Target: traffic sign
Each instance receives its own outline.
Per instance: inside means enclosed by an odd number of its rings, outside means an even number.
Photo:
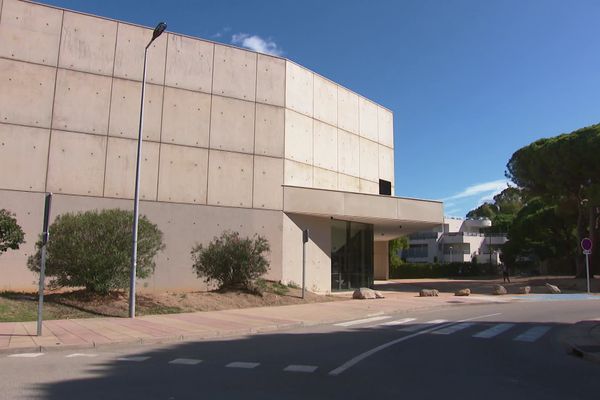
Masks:
[[[581,246],[584,251],[584,255],[586,252],[590,252],[591,254],[592,247],[592,243],[591,239],[587,238],[583,238],[581,242]]]

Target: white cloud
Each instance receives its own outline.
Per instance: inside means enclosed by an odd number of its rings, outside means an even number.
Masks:
[[[238,33],[232,35],[231,43],[247,48],[251,50],[270,55],[281,56],[283,53],[282,49],[271,39],[264,39],[257,35],[252,35],[245,33]]]
[[[444,199],[444,201],[449,200],[466,198],[475,196],[483,194],[482,200],[487,199],[491,199],[495,195],[499,193],[503,190],[508,187],[508,181],[504,179],[481,183],[469,186],[462,191],[456,194]]]

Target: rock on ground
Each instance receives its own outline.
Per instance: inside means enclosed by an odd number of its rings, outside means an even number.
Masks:
[[[501,285],[495,285],[494,287],[493,294],[496,295],[503,295],[507,294],[507,291],[505,287]]]
[[[373,299],[377,298],[376,293],[374,290],[367,288],[359,288],[354,291],[353,295],[353,299]]]
[[[470,289],[466,288],[465,289],[461,289],[455,292],[455,296],[469,296],[471,293]]]
[[[550,293],[556,294],[560,294],[561,292],[561,291],[557,286],[546,283],[545,285],[547,289],[548,289]]]
[[[531,287],[529,286],[519,287],[519,293],[522,294],[529,294],[531,291]]]
[[[439,291],[435,289],[422,289],[419,294],[421,298],[422,297],[428,297],[439,296]]]
[[[379,291],[374,291],[374,293],[377,299],[378,298],[385,298],[385,296]]]

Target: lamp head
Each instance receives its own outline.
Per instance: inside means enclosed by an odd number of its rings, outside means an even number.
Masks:
[[[166,30],[167,26],[167,24],[163,22],[160,22],[155,28],[153,32],[152,40],[150,41],[153,41],[157,38]]]

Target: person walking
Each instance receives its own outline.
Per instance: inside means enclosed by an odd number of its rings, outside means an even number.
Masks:
[[[505,264],[502,265],[503,282],[507,282],[510,283],[509,269],[507,265]]]

